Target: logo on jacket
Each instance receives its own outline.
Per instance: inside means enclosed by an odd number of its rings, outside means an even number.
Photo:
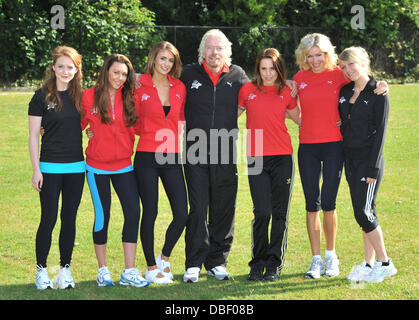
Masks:
[[[302,82],[299,87],[299,89],[303,89],[308,85],[306,83]]]
[[[181,99],[181,95],[180,94],[176,94],[175,96],[180,99]]]
[[[230,86],[231,88],[232,86],[232,82],[228,82],[227,80],[226,84]]]
[[[248,100],[252,100],[256,98],[258,96],[255,94],[251,93],[250,95],[249,93]]]
[[[369,101],[365,100],[364,99],[364,103],[367,105]]]
[[[191,89],[199,89],[200,85],[201,87],[202,85],[199,81],[195,80],[192,82]]]
[[[330,84],[333,84],[333,81],[330,80],[326,81]]]
[[[341,104],[345,102],[346,100],[344,96],[343,96],[339,99],[339,103]]]
[[[150,96],[144,93],[142,96],[141,101],[145,101],[149,99],[150,97]]]
[[[99,112],[98,107],[96,106],[92,106],[91,113],[92,115],[100,113]]]
[[[51,106],[49,103],[47,106],[47,110],[56,109],[54,108],[58,105],[55,103],[51,103]]]

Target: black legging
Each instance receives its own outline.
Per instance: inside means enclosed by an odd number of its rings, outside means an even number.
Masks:
[[[139,191],[143,208],[143,216],[141,222],[140,234],[144,253],[148,267],[156,264],[154,252],[154,226],[158,211],[158,182],[160,177],[169,200],[173,215],[173,219],[166,232],[164,245],[162,250],[162,254],[169,257],[176,243],[180,237],[185,227],[188,215],[187,196],[183,173],[181,165],[176,165],[169,168],[151,168],[153,167],[143,168],[135,164],[135,169]]]
[[[47,267],[47,258],[50,250],[52,233],[57,220],[60,192],[62,196],[61,215],[60,213],[61,225],[59,239],[60,261],[60,265],[64,266],[71,263],[72,254],[76,232],[76,217],[83,191],[85,173],[69,173],[63,174],[47,173],[43,173],[43,185],[40,193],[41,211],[41,218],[38,230],[36,236],[36,254],[37,264],[43,267]]]

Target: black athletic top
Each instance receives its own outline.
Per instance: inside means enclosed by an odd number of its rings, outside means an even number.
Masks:
[[[369,159],[369,166],[367,176],[373,178],[377,177],[380,161],[382,156],[389,113],[389,100],[388,96],[374,94],[373,90],[376,88],[376,79],[370,76],[370,80],[365,87],[360,93],[354,104],[350,104],[349,101],[353,94],[354,82],[349,83],[343,87],[340,92],[339,111],[342,122],[341,131],[343,137],[343,141],[345,156],[352,159]]]
[[[59,111],[55,111],[55,106],[46,104],[45,95],[41,89],[37,89],[29,104],[28,115],[35,116],[41,116],[42,120],[41,125],[45,130],[42,140],[40,156],[40,161],[45,162],[62,163],[84,161],[82,142],[82,133],[80,121],[80,114],[69,98],[68,91],[58,91],[62,102],[62,107]]]

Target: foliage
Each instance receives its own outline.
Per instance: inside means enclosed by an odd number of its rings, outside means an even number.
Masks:
[[[139,0],[113,0],[109,1],[99,0],[86,2],[85,0],[59,1],[50,1],[18,0],[0,3],[2,11],[0,23],[8,22],[8,25],[3,25],[0,37],[0,42],[11,44],[2,50],[0,78],[2,82],[9,83],[21,78],[34,79],[42,78],[45,68],[51,63],[51,52],[55,46],[65,44],[75,47],[83,56],[83,61],[85,85],[89,85],[95,80],[95,74],[103,63],[103,58],[108,54],[116,52],[124,54],[130,57],[134,55],[133,64],[136,69],[140,69],[144,65],[148,50],[152,43],[161,39],[161,35],[156,33],[151,29],[137,26],[154,26],[154,13],[143,7]],[[65,12],[65,30],[51,29],[50,20],[53,16],[50,12],[51,7],[57,4],[63,5]],[[124,27],[130,25],[135,27]]]

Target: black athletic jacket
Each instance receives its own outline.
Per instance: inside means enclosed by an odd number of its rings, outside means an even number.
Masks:
[[[389,111],[389,96],[377,95],[372,91],[376,88],[376,79],[370,76],[370,80],[362,91],[353,105],[348,103],[353,94],[354,82],[349,83],[342,88],[340,92],[339,109],[340,116],[342,121],[341,128],[345,153],[345,156],[352,159],[368,159],[369,163],[367,176],[373,178],[377,177],[379,161],[383,155],[383,150]]]
[[[186,135],[193,129],[202,129],[206,134],[208,146],[211,145],[209,135],[210,129],[226,129],[229,133],[233,129],[238,129],[237,120],[238,96],[239,91],[243,84],[249,81],[248,77],[242,68],[234,64],[229,66],[229,72],[222,74],[215,88],[209,76],[202,65],[194,63],[184,66],[180,80],[186,85],[187,95],[185,106]],[[186,142],[187,149],[199,139],[197,137],[195,140]],[[231,151],[234,143],[230,143],[229,150]]]

